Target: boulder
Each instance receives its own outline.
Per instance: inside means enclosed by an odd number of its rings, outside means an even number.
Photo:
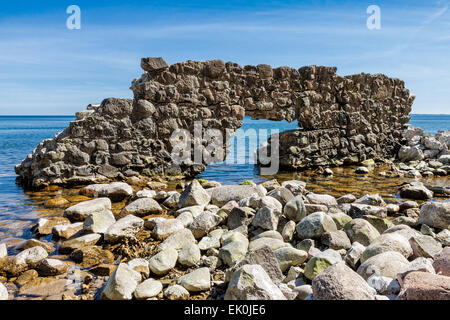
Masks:
[[[305,190],[306,186],[306,182],[298,180],[290,180],[282,183],[281,185],[291,191],[295,197],[296,196],[302,194]]]
[[[242,226],[248,226],[251,222],[251,220],[254,216],[254,211],[252,208],[248,207],[234,207],[230,212],[228,215],[227,220],[227,227],[231,230],[238,228]]]
[[[291,220],[287,222],[283,228],[281,234],[285,242],[288,242],[292,241],[295,232],[296,226],[296,225],[294,221]]]
[[[363,278],[342,262],[340,262],[331,266],[320,273],[314,278],[312,282],[313,296],[314,300],[375,300],[375,290],[370,287]]]
[[[131,300],[136,289],[138,285],[141,281],[141,275],[125,263],[121,263],[111,275],[108,280],[102,292],[101,297],[102,299],[111,300]]]
[[[204,267],[205,268],[200,268],[193,271],[182,276],[177,280],[177,284],[181,285],[186,289],[191,292],[197,292],[209,290],[211,288],[210,273],[208,268]]]
[[[391,251],[395,251],[401,254],[406,258],[409,258],[413,253],[413,251],[410,244],[406,238],[400,234],[394,233],[381,234],[378,238],[377,238],[365,249],[360,258],[362,264],[368,259],[381,253]]]
[[[415,257],[419,257],[432,258],[438,254],[442,251],[442,245],[432,237],[427,235],[417,235],[410,238],[409,242],[411,246]]]
[[[178,203],[178,207],[181,208],[192,206],[206,206],[210,202],[211,198],[210,194],[202,187],[198,180],[194,179],[183,191],[180,196]]]
[[[404,185],[401,187],[399,191],[402,198],[406,198],[418,200],[424,200],[431,199],[433,196],[433,192],[425,187],[422,182],[415,181],[417,182],[412,182]]]
[[[353,268],[356,268],[360,261],[360,258],[363,252],[365,251],[366,247],[361,244],[360,243],[355,241],[356,242],[353,242],[350,248],[344,258],[344,260],[347,264]]]
[[[200,251],[199,246],[193,243],[191,243],[181,248],[181,249],[178,253],[178,261],[181,265],[185,266],[190,267],[194,266],[198,264],[201,258],[201,254]]]
[[[344,231],[340,230],[336,230],[338,231],[332,231],[324,233],[321,237],[321,243],[334,250],[347,249],[351,247],[351,243],[347,235]]]
[[[342,196],[337,199],[338,204],[346,204],[355,202],[358,199],[352,194],[347,194],[343,196]]]
[[[333,220],[335,223],[338,230],[339,230],[343,229],[346,224],[351,221],[352,221],[352,218],[348,215],[341,212],[337,212],[339,213],[332,213],[328,215],[333,219]]]
[[[255,216],[252,221],[251,224],[256,227],[259,227],[265,230],[276,230],[278,225],[279,217],[279,213],[274,209],[270,208],[266,206],[260,209],[256,212]]]
[[[434,259],[433,266],[437,274],[445,276],[450,276],[450,247],[445,247],[440,253],[434,256]]]
[[[135,238],[136,233],[143,229],[144,224],[144,220],[133,215],[127,215],[117,221],[112,225],[108,228],[104,235],[104,240],[107,242],[114,243],[126,238]]]
[[[235,231],[233,232],[225,238],[222,246],[219,251],[219,257],[226,265],[231,266],[238,261],[244,258],[247,252],[249,245],[248,239],[240,233]]]
[[[115,202],[119,202],[133,195],[133,190],[131,186],[126,183],[122,182],[115,182],[110,184],[96,184],[90,185],[82,189],[81,193],[93,197],[106,197],[110,199]]]
[[[295,222],[299,222],[300,221],[304,218],[306,217],[307,213],[306,209],[302,196],[296,196],[287,202],[284,208],[283,212],[286,217]]]
[[[53,243],[45,241],[42,241],[34,239],[29,239],[24,241],[15,247],[15,250],[20,251],[34,247],[39,246],[45,249],[49,255],[55,251],[55,249]]]
[[[211,203],[220,207],[224,205],[228,202],[233,200],[237,202],[245,198],[252,196],[253,194],[257,194],[259,196],[263,196],[266,194],[262,190],[255,185],[232,185],[228,186],[224,186],[207,189],[208,194],[211,196]]]
[[[381,295],[397,295],[400,291],[401,288],[399,283],[397,280],[387,277],[372,275],[367,280],[367,284],[368,282],[369,286],[376,290],[377,293]]]
[[[324,194],[307,193],[306,198],[308,199],[309,203],[313,204],[324,205],[328,207],[334,206],[338,206],[338,204],[336,200],[333,196]]]
[[[81,248],[83,247],[95,245],[101,239],[101,235],[97,234],[90,234],[86,235],[71,239],[65,241],[61,243],[59,250],[60,253],[68,253]]]
[[[292,246],[288,243],[285,243],[283,240],[275,238],[269,237],[263,237],[255,239],[254,239],[250,242],[249,247],[249,251],[253,251],[264,246],[269,246],[272,250],[276,250],[282,247],[288,246]]]
[[[154,228],[153,229],[152,234],[155,238],[160,240],[164,240],[177,231],[184,229],[183,225],[179,220],[175,219],[162,219],[158,221],[157,221]]]
[[[296,226],[297,236],[300,239],[316,238],[320,238],[324,233],[331,231],[336,231],[337,229],[336,224],[330,216],[323,212],[316,212],[307,216],[300,221]]]
[[[144,300],[155,297],[156,296],[162,291],[163,287],[162,283],[159,281],[152,279],[147,279],[141,283],[137,286],[135,291],[134,292],[134,297],[139,300]]]
[[[286,298],[278,287],[272,282],[270,278],[261,266],[257,265],[244,265],[234,272],[230,280],[224,299],[227,300],[286,300]]]
[[[39,235],[48,235],[52,234],[52,231],[53,227],[60,225],[68,225],[70,224],[70,220],[64,217],[52,217],[50,218],[40,218],[37,223],[35,227],[36,230]]]
[[[450,277],[424,272],[410,272],[404,277],[401,290],[398,296],[398,300],[450,300]]]
[[[296,249],[292,247],[283,247],[274,251],[275,256],[278,261],[281,271],[283,272],[287,270],[292,266],[295,266],[300,264],[306,261],[308,257],[308,253],[304,251]]]
[[[14,276],[16,276],[25,271],[29,269],[33,269],[37,267],[40,263],[42,261],[48,257],[47,251],[43,247],[37,246],[25,250],[8,260],[8,261],[4,269]]]
[[[361,218],[365,215],[370,215],[378,217],[383,218],[387,217],[387,211],[386,207],[369,205],[367,204],[356,203],[352,203],[347,214],[353,218]]]
[[[58,225],[53,227],[52,231],[53,235],[59,238],[61,238],[68,239],[72,237],[82,230],[83,230],[84,223],[82,222],[76,222],[78,223],[68,224]]]
[[[282,206],[286,205],[294,196],[292,192],[288,189],[284,187],[278,187],[273,190],[269,192],[268,193],[267,195],[274,198],[278,201],[279,201]]]
[[[222,220],[222,218],[218,215],[209,211],[204,211],[204,212],[195,218],[194,221],[187,227],[189,228],[196,239],[200,238],[207,234],[210,230],[217,226]]]
[[[133,215],[141,217],[145,216],[150,215],[162,214],[164,211],[157,201],[152,198],[146,197],[144,198],[140,198],[132,202],[122,209],[120,216],[124,217],[128,215]]]
[[[171,269],[175,267],[178,257],[178,253],[174,248],[170,248],[162,251],[156,254],[150,258],[149,262],[149,266],[152,272],[158,275],[164,275],[168,273]]]
[[[107,250],[103,250],[103,248],[99,246],[85,246],[73,251],[70,255],[70,258],[77,263],[83,268],[87,268],[92,267],[98,265],[102,263],[112,263],[115,259],[114,255],[111,251]]]
[[[398,157],[401,162],[419,161],[423,159],[424,159],[424,155],[422,151],[419,147],[415,146],[403,146],[399,149],[398,153]]]
[[[196,242],[194,237],[192,233],[189,229],[184,228],[174,233],[158,245],[158,249],[163,250],[165,250],[171,248],[176,250],[180,250],[183,247],[189,244],[195,243]]]
[[[427,202],[421,207],[420,212],[419,223],[429,225],[427,226],[443,229],[449,228],[450,222],[450,202]]]
[[[149,261],[145,259],[141,258],[137,258],[130,260],[127,264],[135,271],[141,274],[141,276],[145,279],[146,279],[150,276]]]
[[[342,261],[341,255],[336,251],[332,249],[328,249],[324,251],[319,253],[311,258],[307,263],[305,267],[304,276],[312,281],[318,274],[332,265]]]
[[[39,275],[44,277],[49,276],[54,276],[64,274],[66,273],[68,269],[68,265],[64,262],[60,260],[56,259],[45,259],[40,262],[40,263],[37,268]]]
[[[364,204],[374,206],[382,206],[382,207],[386,206],[386,204],[379,194],[368,194],[356,200],[355,203],[360,204]]]
[[[190,295],[188,291],[183,287],[179,285],[170,285],[164,292],[164,296],[169,300],[186,300],[188,299]]]
[[[403,255],[398,252],[394,251],[387,251],[371,257],[365,261],[360,266],[357,271],[364,279],[368,279],[372,275],[383,276],[392,278],[396,278],[397,274],[405,270],[409,266],[409,262]]]
[[[91,200],[84,201],[68,208],[64,212],[64,216],[72,221],[83,221],[90,215],[96,212],[100,212],[106,210],[111,210],[111,200],[108,198],[100,198]]]
[[[89,215],[84,222],[83,229],[88,233],[95,233],[104,234],[108,229],[111,226],[116,222],[114,215],[110,210],[103,210],[105,211],[95,212]]]
[[[367,246],[378,237],[380,236],[380,234],[375,227],[374,227],[367,221],[363,219],[357,218],[349,222],[345,225],[344,229],[350,239],[352,243],[356,241],[360,243],[365,246]]]

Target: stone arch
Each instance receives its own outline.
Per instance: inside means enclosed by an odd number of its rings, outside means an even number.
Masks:
[[[205,169],[205,163],[174,164],[171,158],[170,136],[175,129],[186,129],[192,133],[195,121],[201,121],[203,128],[217,128],[225,135],[225,129],[235,130],[241,127],[244,114],[256,119],[297,121],[301,129],[281,134],[280,162],[284,168],[295,169],[310,166],[336,164],[361,161],[368,157],[381,158],[393,155],[405,125],[409,120],[409,114],[414,98],[404,86],[403,81],[382,75],[361,74],[343,77],[336,74],[336,67],[308,66],[297,69],[284,66],[273,69],[270,65],[244,66],[219,60],[203,61],[188,61],[169,65],[161,58],[143,58],[140,64],[146,73],[132,82],[133,100],[108,98],[101,105],[79,114],[77,119],[63,132],[51,140],[45,141],[15,169],[26,185],[38,186],[53,183],[57,184],[95,182],[142,174],[171,174],[182,173],[191,177]]]

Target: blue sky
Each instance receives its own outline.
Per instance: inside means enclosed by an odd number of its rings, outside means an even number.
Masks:
[[[275,67],[285,65],[299,67],[310,64],[336,66],[340,75],[359,73],[382,73],[404,80],[407,86],[417,97],[413,107],[413,113],[450,113],[450,1],[377,1],[195,1],[126,1],[57,1],[17,1],[0,2],[0,114],[55,114],[70,115],[85,108],[88,103],[98,103],[106,97],[132,98],[131,81],[141,75],[140,58],[149,56],[162,57],[169,63],[191,60],[219,59],[236,62],[242,65],[266,63]],[[381,30],[368,30],[366,26],[367,15],[366,10],[369,5],[378,5],[381,9]],[[81,30],[68,30],[66,8],[73,3],[81,8]]]

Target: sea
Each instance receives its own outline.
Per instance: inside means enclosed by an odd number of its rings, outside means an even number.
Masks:
[[[22,161],[44,139],[51,138],[56,134],[66,128],[71,121],[76,119],[72,116],[0,116],[0,242],[6,238],[14,237],[25,238],[29,236],[27,226],[35,222],[37,217],[35,204],[27,193],[15,183],[16,176],[14,170],[14,166]],[[237,184],[247,180],[258,182],[265,181],[267,177],[258,176],[258,171],[252,163],[230,164],[226,161],[209,164],[207,168],[198,178],[215,180],[223,184]],[[261,141],[272,133],[285,131],[298,128],[297,122],[261,120],[254,120],[249,117],[245,117],[241,130],[246,131],[252,129],[259,133],[261,128],[267,130],[266,135],[259,136]],[[439,130],[450,130],[450,115],[438,115],[412,114],[410,124],[421,128],[426,132],[434,134]],[[251,154],[254,150],[250,150],[252,146],[248,145],[244,154],[237,154],[237,158]],[[242,139],[241,136],[234,139]],[[231,141],[232,145],[237,141]]]

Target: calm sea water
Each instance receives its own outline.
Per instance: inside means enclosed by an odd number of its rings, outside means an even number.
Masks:
[[[14,166],[31,153],[38,143],[45,139],[50,138],[68,126],[69,122],[74,120],[74,117],[64,116],[0,116],[0,241],[6,238],[15,237],[28,237],[27,230],[24,226],[28,226],[32,222],[36,221],[36,209],[30,199],[15,182]],[[255,166],[251,164],[228,165],[224,163],[213,163],[199,177],[207,179],[213,179],[225,184],[232,184],[241,182],[246,180],[261,181],[266,179],[259,176]],[[411,124],[417,127],[423,128],[426,132],[435,133],[439,130],[450,130],[450,115],[412,115]],[[281,132],[287,130],[297,128],[297,122],[289,123],[285,121],[277,122],[266,120],[253,120],[246,116],[241,130],[255,129],[256,134],[261,129],[268,129],[267,133],[260,136],[260,142],[267,137],[277,129]],[[245,154],[239,151],[236,158],[242,160]],[[256,146],[249,146],[250,150]]]

